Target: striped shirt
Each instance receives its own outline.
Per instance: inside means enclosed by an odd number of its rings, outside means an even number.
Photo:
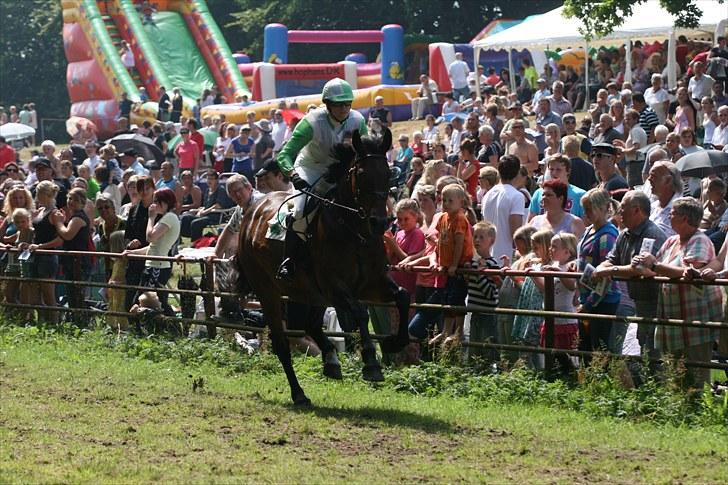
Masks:
[[[467,306],[475,308],[492,308],[498,306],[499,296],[499,288],[495,280],[492,275],[480,274],[469,274],[467,279],[468,285],[468,289]],[[470,269],[500,269],[500,267],[493,257],[483,258],[476,254],[467,266]]]
[[[640,127],[644,130],[648,137],[654,132],[655,127],[659,124],[659,120],[654,110],[650,107],[646,107],[641,113],[640,111],[639,121]]]

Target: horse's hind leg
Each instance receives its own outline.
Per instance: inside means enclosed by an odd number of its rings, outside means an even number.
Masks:
[[[323,331],[322,325],[325,312],[325,307],[319,306],[313,306],[308,313],[307,328],[307,334],[312,337],[320,349],[323,362],[323,372],[324,376],[334,379],[342,379],[341,366],[337,354],[336,349],[332,342],[326,336]]]
[[[310,405],[311,401],[306,396],[298,381],[293,367],[291,355],[287,337],[285,335],[282,320],[282,314],[280,302],[280,298],[265,298],[259,295],[261,299],[265,317],[269,327],[273,350],[281,363],[287,378],[291,392],[291,396],[295,405]]]

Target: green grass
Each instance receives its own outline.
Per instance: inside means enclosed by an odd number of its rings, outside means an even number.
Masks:
[[[728,436],[724,427],[663,425],[612,418],[595,418],[582,411],[562,410],[539,403],[496,403],[479,391],[470,395],[431,391],[432,397],[394,390],[404,380],[401,374],[389,372],[386,383],[377,387],[361,382],[356,361],[345,361],[345,381],[332,383],[320,377],[320,360],[300,357],[295,360],[299,376],[315,406],[297,410],[290,405],[288,387],[275,359],[266,354],[248,358],[232,352],[225,343],[165,343],[135,339],[118,339],[100,332],[65,331],[58,333],[43,329],[0,326],[0,483],[74,482],[94,483],[185,482],[357,482],[513,482],[724,483],[728,472]],[[203,389],[192,390],[201,377]],[[536,385],[532,392],[546,392]]]

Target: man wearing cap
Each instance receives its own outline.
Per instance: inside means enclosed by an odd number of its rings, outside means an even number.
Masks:
[[[460,52],[455,52],[455,60],[448,65],[448,74],[451,84],[455,100],[459,101],[469,96],[469,91],[467,78],[470,72],[469,67],[465,61],[463,61],[463,54]]]
[[[15,162],[17,155],[15,150],[11,146],[6,143],[6,139],[4,136],[0,136],[0,169],[3,169],[8,163]]]
[[[342,142],[345,135],[349,135],[357,129],[362,136],[367,135],[367,126],[365,118],[357,111],[351,110],[351,105],[354,97],[352,87],[344,80],[336,78],[327,82],[323,89],[322,99],[325,106],[309,112],[296,126],[288,142],[278,155],[277,160],[282,172],[289,177],[297,190],[310,189],[322,194],[326,193],[332,186],[322,178],[332,164],[338,161],[332,157],[331,151],[335,144]],[[300,255],[303,241],[297,233],[304,234],[308,223],[303,214],[307,197],[299,196],[294,199],[294,209],[287,222],[286,247],[287,256],[279,270],[279,277],[289,279],[295,269],[293,259]]]
[[[537,89],[534,93],[530,105],[534,115],[539,113],[539,100],[544,97],[547,97],[551,95],[551,93],[547,87],[546,80],[540,77],[537,81]]]
[[[259,130],[259,135],[255,141],[253,164],[253,170],[256,172],[262,168],[266,160],[272,157],[275,143],[271,135],[272,129],[271,123],[266,119],[264,118],[254,124]]]
[[[383,127],[391,128],[392,124],[392,115],[389,109],[384,106],[384,96],[375,96],[375,106],[370,110],[369,117],[371,119],[378,119]]]
[[[60,209],[66,206],[67,200],[67,191],[65,187],[65,184],[61,183],[53,178],[53,170],[51,162],[46,158],[41,157],[36,160],[35,172],[37,180],[31,187],[30,190],[34,200],[36,196],[36,190],[39,183],[43,181],[53,181],[57,187],[58,186],[59,190],[56,196],[56,207]]]
[[[615,162],[616,162],[617,149],[609,143],[599,143],[592,146],[591,156],[596,173],[598,174],[600,181],[599,187],[607,190],[610,194],[621,189],[628,189],[629,187],[626,181],[617,171]]]
[[[266,194],[270,192],[281,191],[292,191],[293,187],[288,178],[281,171],[276,161],[272,159],[268,159],[258,171],[255,175],[256,181],[256,187],[259,192]]]
[[[134,169],[136,175],[147,175],[148,171],[137,161],[138,154],[135,149],[130,148],[122,152],[119,158],[119,161],[122,173],[123,175],[123,171],[129,168]]]

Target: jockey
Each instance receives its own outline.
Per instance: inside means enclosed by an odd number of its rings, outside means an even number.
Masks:
[[[323,179],[328,168],[338,161],[333,158],[332,151],[334,145],[343,141],[345,134],[351,135],[357,129],[362,136],[367,134],[366,119],[359,112],[351,110],[353,92],[349,83],[339,78],[334,78],[325,84],[322,94],[322,100],[325,106],[309,112],[296,126],[288,142],[277,156],[277,161],[282,172],[287,175],[297,190],[307,189],[322,195],[326,194],[333,186]],[[286,258],[282,263],[278,272],[279,279],[290,279],[295,271],[294,260],[301,249],[308,223],[308,215],[304,218],[304,210],[307,197],[300,196],[295,198],[293,212],[287,220],[286,247]]]

